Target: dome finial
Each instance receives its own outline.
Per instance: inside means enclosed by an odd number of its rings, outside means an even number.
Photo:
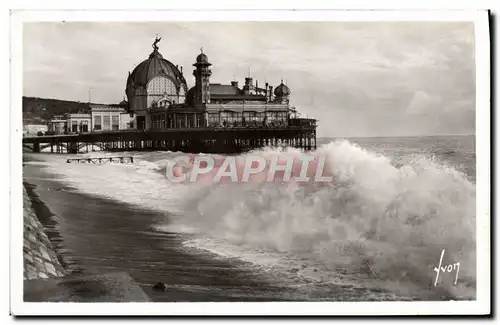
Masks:
[[[201,53],[203,53],[203,47],[200,48]]]
[[[152,46],[154,50],[154,51],[158,51],[159,48],[157,44],[161,41],[162,37],[158,37],[158,34],[156,34],[155,40]]]

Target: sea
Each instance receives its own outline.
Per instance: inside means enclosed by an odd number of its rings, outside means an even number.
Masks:
[[[44,223],[65,267],[75,274],[92,274],[116,271],[128,272],[154,301],[308,301],[469,300],[476,298],[476,161],[474,136],[430,136],[426,137],[320,138],[313,155],[328,157],[327,167],[334,180],[324,183],[305,182],[195,183],[173,183],[165,175],[167,163],[184,153],[163,151],[114,153],[96,151],[76,155],[24,152],[23,157],[23,178],[43,207],[39,209]],[[121,156],[134,156],[134,164],[69,164],[67,158]],[[296,148],[264,148],[248,154],[268,157],[301,154]],[[436,272],[443,251],[442,266],[461,263],[458,272]],[[149,288],[158,281],[167,283],[166,293],[156,293]]]

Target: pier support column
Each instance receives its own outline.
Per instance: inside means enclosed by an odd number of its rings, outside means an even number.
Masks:
[[[68,153],[72,153],[74,154],[78,153],[78,143],[76,142],[69,142],[68,145]]]
[[[38,143],[34,143],[33,146],[33,152],[38,153],[40,152],[40,144]]]

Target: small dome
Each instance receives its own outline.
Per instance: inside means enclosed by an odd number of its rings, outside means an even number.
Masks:
[[[202,52],[203,53],[201,53],[197,56],[196,61],[198,63],[206,63],[208,62],[208,58],[207,55]]]
[[[275,96],[280,97],[285,97],[290,95],[291,93],[290,89],[284,83],[283,85],[283,81],[282,80],[281,84],[276,87],[274,91]]]

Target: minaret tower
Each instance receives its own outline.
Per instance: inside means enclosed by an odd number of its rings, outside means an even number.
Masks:
[[[192,65],[197,68],[193,72],[194,77],[195,75],[196,84],[195,103],[199,104],[210,103],[210,80],[211,72],[210,68],[211,64],[210,62],[209,64],[207,55],[203,53],[203,48],[201,48],[201,53],[197,56],[195,64]]]

